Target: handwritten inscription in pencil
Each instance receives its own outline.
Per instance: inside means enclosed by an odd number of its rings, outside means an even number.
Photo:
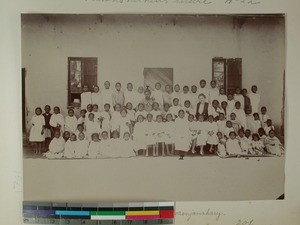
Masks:
[[[148,4],[195,4],[208,5],[216,3],[223,3],[226,5],[238,5],[236,4],[245,5],[254,5],[261,4],[263,0],[223,0],[222,2],[218,0],[84,0],[87,2],[93,2],[112,3],[117,3],[121,4],[132,3],[136,3],[143,4],[141,3]]]

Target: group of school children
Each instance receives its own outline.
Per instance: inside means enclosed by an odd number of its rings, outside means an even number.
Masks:
[[[164,156],[179,155],[181,160],[188,153],[192,155],[204,155],[206,151],[221,157],[239,157],[245,155],[270,155],[281,156],[284,152],[283,146],[275,135],[275,129],[264,105],[260,108],[260,96],[257,92],[257,86],[253,85],[249,94],[246,89],[236,88],[235,92],[226,94],[224,88],[218,88],[214,80],[210,82],[210,88],[206,88],[206,81],[201,79],[199,88],[195,84],[191,88],[184,86],[181,91],[180,85],[176,84],[173,88],[167,84],[162,92],[160,83],[156,83],[153,92],[148,88],[140,87],[135,91],[131,82],[127,84],[126,90],[121,90],[121,83],[116,83],[113,91],[108,80],[104,84],[104,89],[100,91],[98,86],[94,86],[92,93],[87,85],[83,85],[80,102],[81,102],[80,118],[75,117],[73,108],[68,108],[68,114],[64,119],[59,107],[55,106],[52,115],[50,106],[46,104],[44,114],[39,106],[35,110],[35,114],[31,120],[31,127],[29,140],[36,143],[36,153],[41,155],[43,143],[45,143],[46,152],[42,154],[48,158],[99,158],[145,156]]]

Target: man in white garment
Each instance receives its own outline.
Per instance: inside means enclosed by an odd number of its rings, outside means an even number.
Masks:
[[[258,113],[259,106],[260,102],[260,94],[257,93],[257,86],[255,85],[254,84],[251,88],[251,92],[249,94],[250,102],[252,110],[252,113]]]

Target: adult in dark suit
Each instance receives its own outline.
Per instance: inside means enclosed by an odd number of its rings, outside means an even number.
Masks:
[[[198,97],[199,101],[196,107],[196,113],[195,115],[198,121],[199,116],[202,115],[206,121],[209,115],[211,115],[212,111],[211,107],[207,101],[206,103],[206,97],[205,95],[201,93]]]

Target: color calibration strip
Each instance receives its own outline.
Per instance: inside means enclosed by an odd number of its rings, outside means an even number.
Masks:
[[[173,224],[174,220],[174,202],[147,202],[125,203],[69,203],[29,202],[23,202],[23,222],[33,224],[65,224],[106,225],[134,225],[149,224],[153,225],[158,224]]]

